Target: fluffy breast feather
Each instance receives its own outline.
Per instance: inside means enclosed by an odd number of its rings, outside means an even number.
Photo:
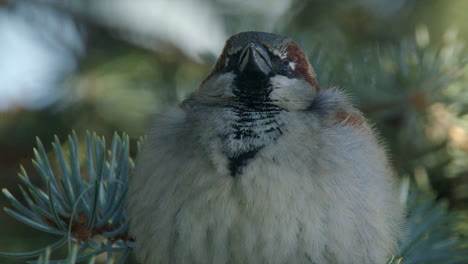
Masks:
[[[395,184],[384,153],[373,136],[372,132],[358,112],[338,100],[322,112],[284,112],[278,117],[287,127],[284,133],[275,143],[264,147],[245,168],[242,177],[231,178],[227,169],[228,160],[223,152],[223,143],[216,128],[220,125],[221,113],[209,107],[194,109],[189,114],[179,110],[159,120],[149,137],[139,160],[136,173],[129,187],[128,210],[131,221],[131,235],[135,235],[139,259],[144,263],[310,263],[324,264],[339,263],[379,263],[384,261],[394,247],[401,209],[395,195]]]

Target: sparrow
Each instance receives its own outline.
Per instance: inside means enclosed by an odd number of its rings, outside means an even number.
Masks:
[[[394,250],[399,233],[403,209],[398,198],[398,184],[390,166],[386,153],[371,127],[363,116],[338,89],[320,87],[313,69],[306,56],[297,43],[287,36],[261,32],[243,32],[229,38],[212,71],[195,92],[174,109],[156,118],[137,160],[135,174],[131,177],[127,199],[127,211],[130,221],[130,234],[135,238],[137,259],[143,264],[158,263],[262,263],[369,264],[384,263]]]

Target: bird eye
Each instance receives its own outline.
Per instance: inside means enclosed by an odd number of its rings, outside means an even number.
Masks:
[[[282,63],[282,66],[284,70],[289,70],[290,68],[290,62],[286,60],[285,59]]]

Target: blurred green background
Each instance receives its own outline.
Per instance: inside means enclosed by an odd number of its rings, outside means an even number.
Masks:
[[[227,37],[237,32],[251,30],[269,31],[289,35],[303,47],[315,69],[322,87],[336,86],[347,91],[357,105],[374,123],[389,151],[397,174],[413,178],[421,190],[435,192],[440,199],[448,199],[452,209],[466,218],[468,203],[468,75],[466,42],[468,38],[468,0],[308,0],[261,0],[257,1],[227,0],[198,0],[146,1],[114,0],[32,1],[0,1],[0,186],[17,195],[17,173],[21,163],[35,180],[31,162],[36,136],[40,138],[48,150],[55,134],[63,141],[73,129],[81,139],[87,130],[93,131],[110,138],[114,131],[126,131],[134,141],[144,134],[153,115],[175,105],[195,89],[209,72]],[[16,222],[2,211],[0,215],[0,251],[29,251],[47,244],[52,239]],[[467,221],[459,227],[463,235],[468,235]],[[0,263],[23,263],[11,260],[0,257]],[[5,198],[0,196],[0,206],[8,206]]]

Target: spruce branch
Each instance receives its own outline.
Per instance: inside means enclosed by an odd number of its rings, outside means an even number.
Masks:
[[[78,258],[77,259],[79,249],[77,245],[73,245],[73,246],[70,253],[67,257],[66,259],[58,261],[52,261],[50,260],[51,254],[51,249],[47,248],[44,253],[44,254],[39,257],[36,263],[39,264],[73,264],[77,262]],[[88,261],[84,263],[88,264],[94,264],[95,262],[95,257],[91,257]]]
[[[403,259],[402,264],[434,264],[443,263],[460,264],[468,262],[468,238],[463,236],[457,232],[456,227],[462,222],[455,213],[449,211],[447,201],[437,201],[435,195],[421,192],[417,190],[413,187],[406,202],[408,215],[406,233],[400,242],[400,255]]]
[[[56,250],[67,243],[71,253],[71,242],[79,245],[76,258],[78,262],[105,252],[110,260],[112,253],[122,253],[118,263],[123,263],[128,254],[134,250],[134,245],[131,238],[127,235],[128,221],[123,207],[129,176],[134,167],[134,163],[129,154],[129,140],[127,135],[120,136],[115,134],[112,140],[110,150],[106,149],[105,139],[94,134],[87,134],[86,141],[86,156],[82,165],[77,135],[73,133],[68,138],[68,151],[66,156],[57,136],[52,144],[54,152],[61,169],[55,174],[42,143],[37,138],[37,147],[34,151],[33,165],[41,177],[43,183],[46,187],[44,191],[32,184],[24,168],[20,170],[19,177],[22,183],[20,190],[26,205],[21,204],[8,190],[3,189],[3,193],[12,204],[13,209],[5,208],[6,213],[23,223],[44,232],[60,236],[56,242],[38,250],[22,253],[0,253],[7,256],[25,258],[30,258],[42,255],[48,250]],[[98,242],[98,238],[104,238],[102,242]]]

